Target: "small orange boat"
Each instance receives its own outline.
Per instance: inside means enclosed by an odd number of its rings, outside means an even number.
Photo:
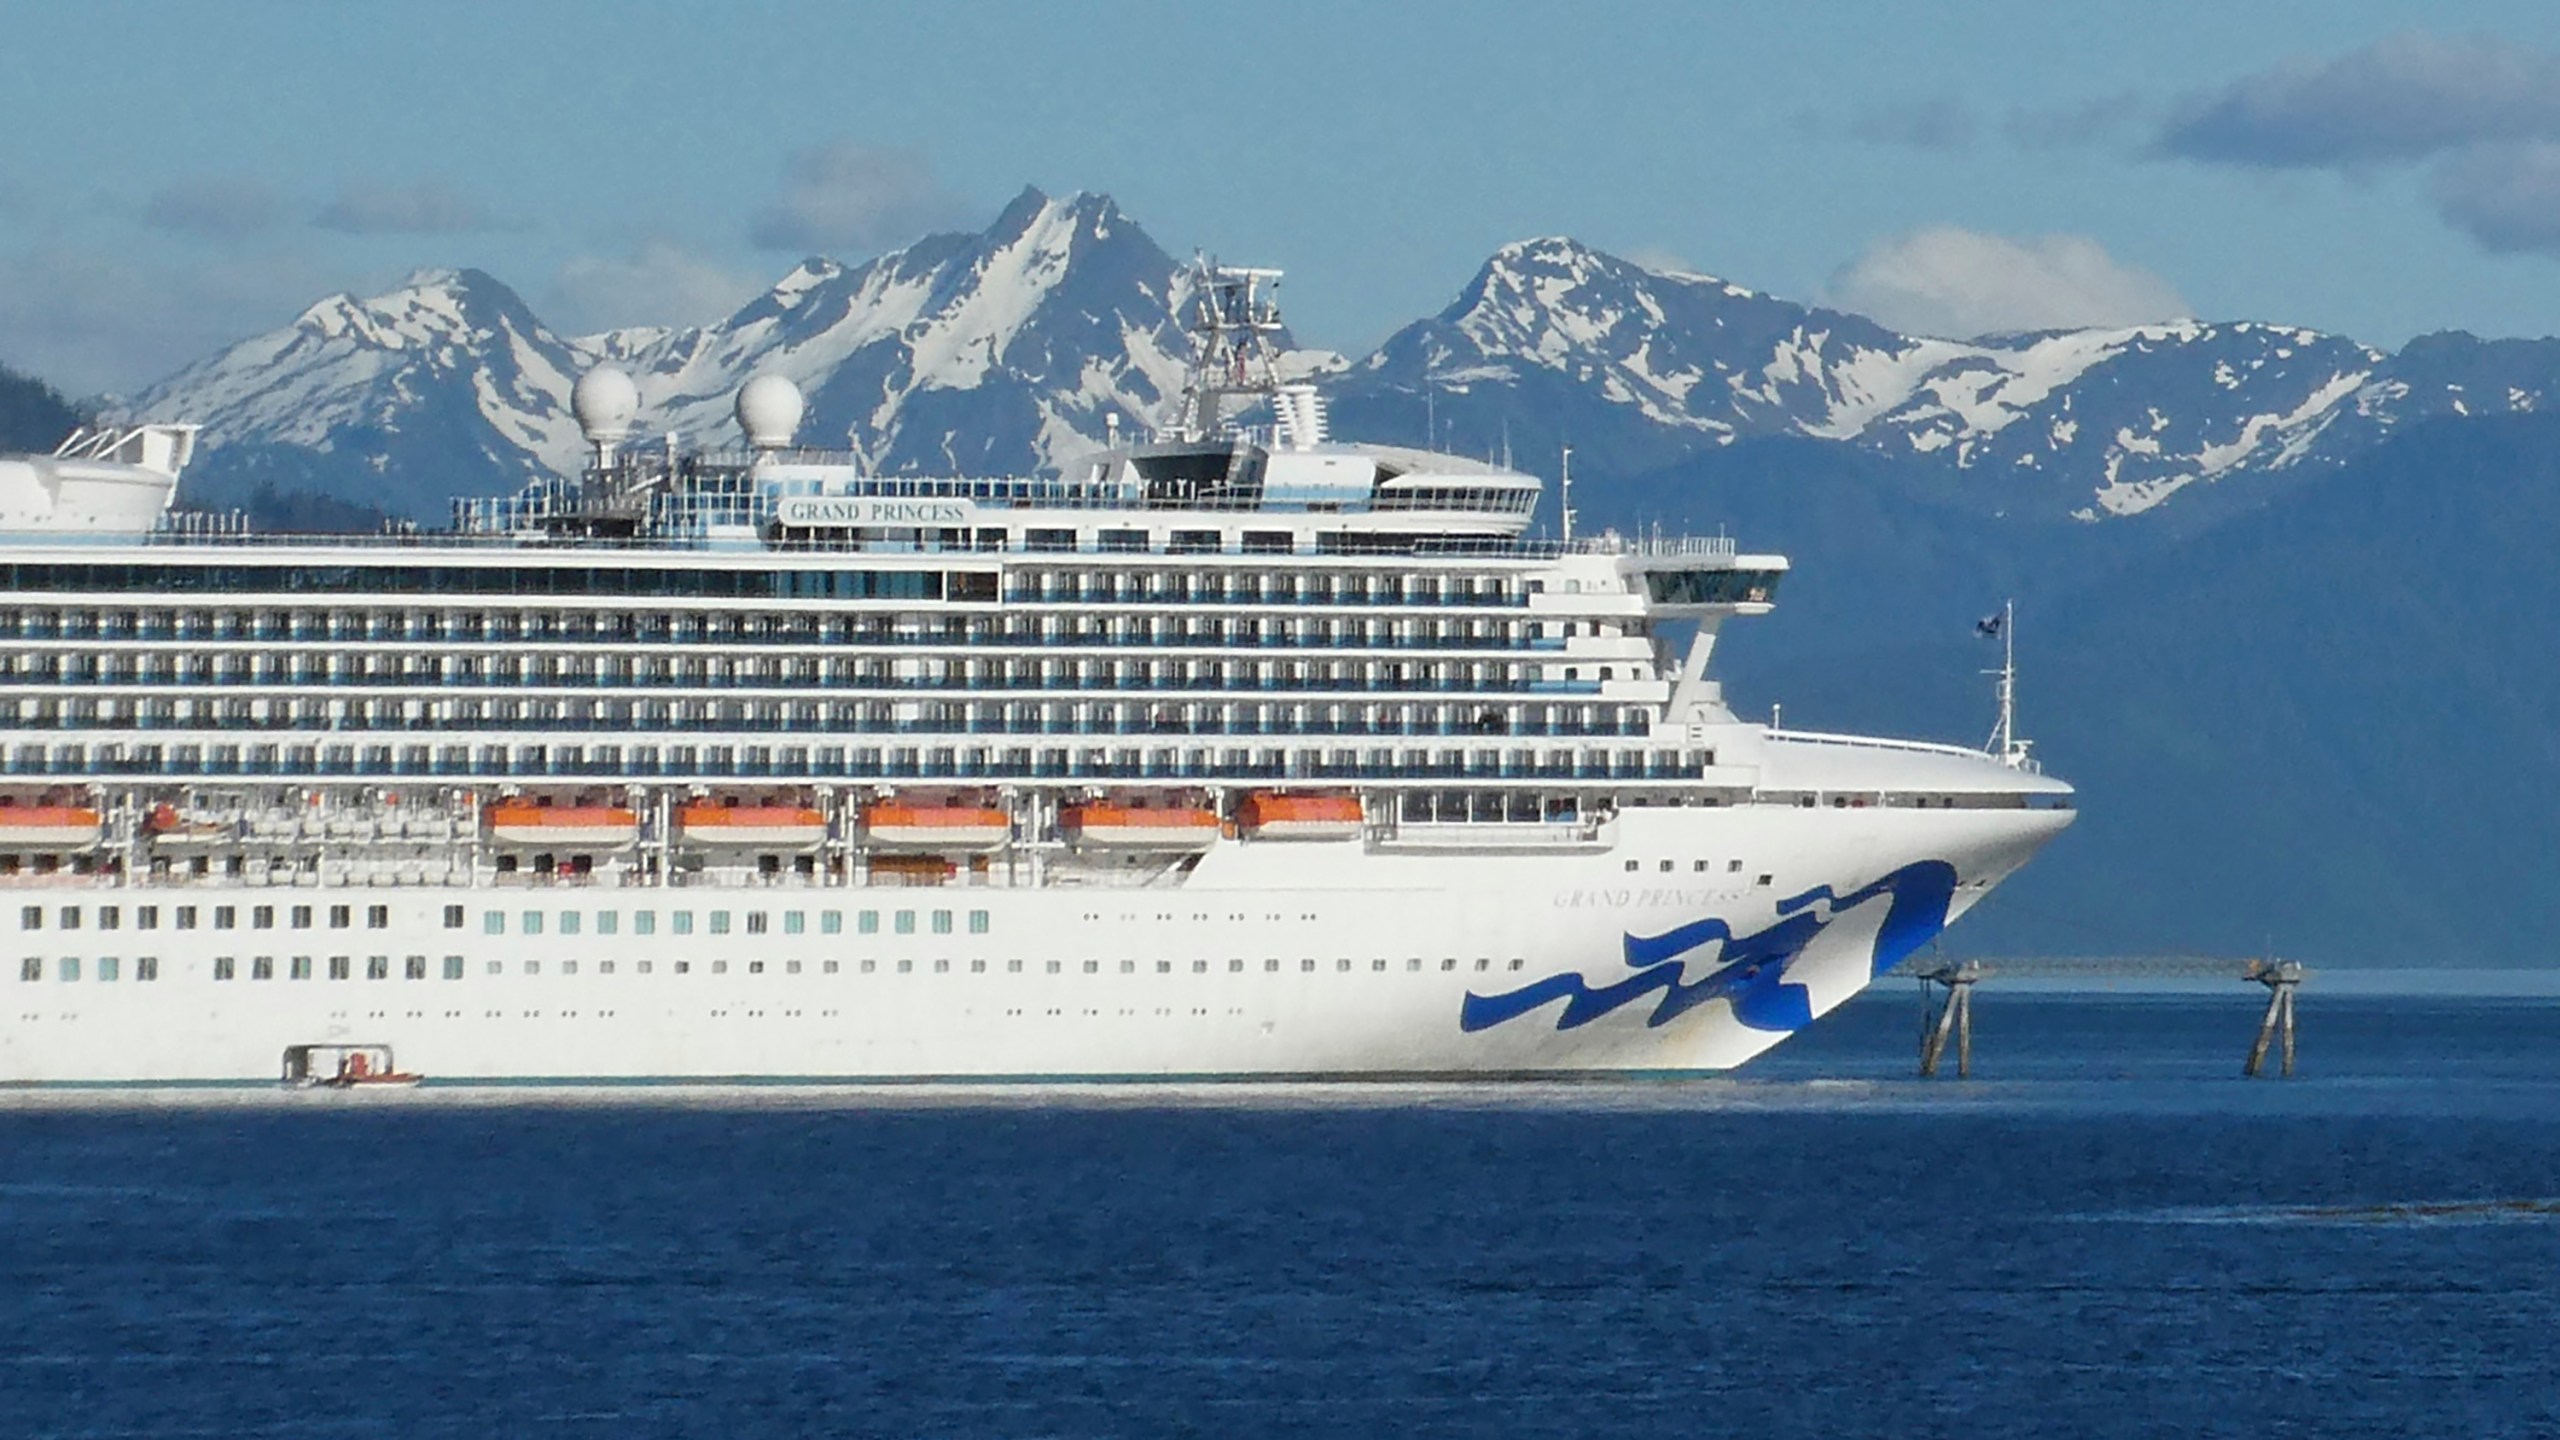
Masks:
[[[1361,801],[1354,795],[1291,795],[1272,792],[1252,792],[1245,797],[1238,812],[1243,829],[1259,839],[1312,839],[1335,840],[1356,838],[1361,834],[1364,816]]]
[[[191,820],[170,804],[162,803],[153,806],[145,818],[145,828],[154,843],[164,846],[204,845],[221,843],[235,837],[235,825],[211,821]]]
[[[1095,802],[1067,806],[1061,816],[1061,826],[1073,842],[1088,847],[1169,851],[1193,851],[1208,849],[1220,835],[1220,819],[1212,809],[1189,807],[1138,807]]]
[[[977,806],[933,806],[881,801],[863,808],[861,819],[864,834],[871,843],[882,847],[946,851],[992,850],[1004,844],[1011,834],[1010,816],[1001,809]]]
[[[96,809],[80,806],[52,805],[0,805],[0,849],[28,851],[66,851],[96,847],[103,835],[102,817]]]
[[[634,843],[639,835],[638,815],[630,809],[606,806],[558,806],[510,802],[490,807],[486,813],[493,839],[503,845],[614,848]]]
[[[677,815],[682,839],[694,845],[756,847],[774,850],[811,848],[826,840],[828,829],[825,813],[812,808],[783,805],[733,805],[707,801],[684,805]]]

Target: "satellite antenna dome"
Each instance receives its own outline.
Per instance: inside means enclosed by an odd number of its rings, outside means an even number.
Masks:
[[[788,378],[775,374],[762,374],[749,379],[738,393],[735,406],[736,417],[750,447],[761,451],[788,447],[804,413],[804,399],[798,387]]]
[[[627,440],[633,432],[639,399],[636,383],[624,370],[608,365],[600,365],[586,371],[574,385],[570,399],[571,408],[585,438],[593,445],[609,447]]]

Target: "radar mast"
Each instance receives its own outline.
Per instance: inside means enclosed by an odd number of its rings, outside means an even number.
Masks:
[[[1212,260],[1194,259],[1189,317],[1195,352],[1170,438],[1187,441],[1212,439],[1224,429],[1228,396],[1275,400],[1284,389],[1278,373],[1275,338],[1283,328],[1274,294],[1283,272],[1275,269],[1224,266]]]

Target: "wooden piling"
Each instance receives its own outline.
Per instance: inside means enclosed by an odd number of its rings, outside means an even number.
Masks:
[[[2293,1078],[2296,1068],[2295,992],[2306,972],[2298,962],[2270,958],[2251,962],[2243,974],[2246,979],[2265,985],[2269,991],[2268,1004],[2244,1065],[2244,1078],[2261,1077],[2271,1047],[2279,1050],[2280,1076]]]
[[[1978,963],[1969,961],[1959,965],[1940,963],[1914,973],[1923,985],[1929,1008],[1921,1045],[1919,1073],[1924,1078],[1935,1078],[1951,1037],[1956,1047],[1958,1078],[1971,1078],[1971,994],[1974,984],[1986,973]]]

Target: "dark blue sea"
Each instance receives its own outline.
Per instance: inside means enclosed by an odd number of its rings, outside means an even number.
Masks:
[[[2325,995],[2303,991],[2303,1074],[2291,1081],[2238,1079],[2259,992],[2096,999],[1982,991],[1973,1082],[1912,1079],[1916,1001],[1897,987],[1859,1001],[1736,1079],[1703,1083],[1182,1089],[437,1091],[392,1095],[0,1094],[0,1437],[1263,1436],[2560,1436],[2560,1004]]]

